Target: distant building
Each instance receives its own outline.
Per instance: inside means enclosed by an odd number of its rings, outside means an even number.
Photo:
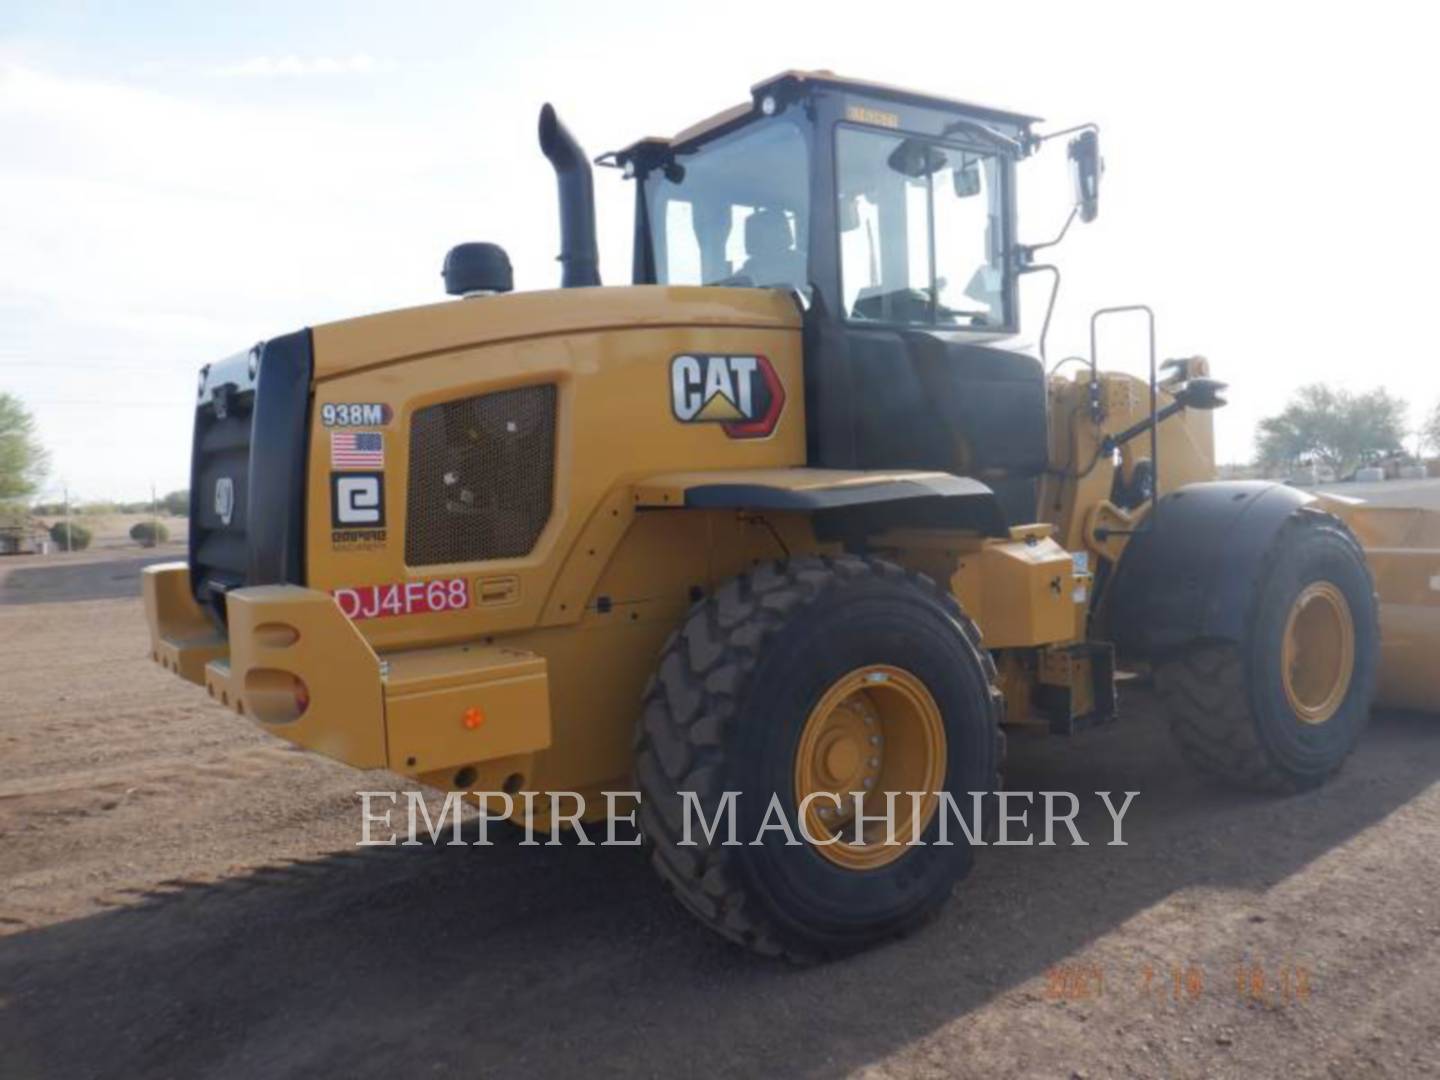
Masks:
[[[1252,480],[1265,478],[1266,472],[1260,465],[1252,463],[1222,463],[1217,468],[1217,478],[1223,480]]]
[[[0,508],[0,555],[41,553],[48,550],[48,534],[42,523],[23,509],[11,508]]]

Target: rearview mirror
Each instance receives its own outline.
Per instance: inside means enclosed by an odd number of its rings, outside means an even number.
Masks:
[[[982,189],[982,180],[978,162],[972,160],[965,162],[954,170],[953,179],[955,195],[960,198],[972,197],[980,193]]]
[[[1103,168],[1098,146],[1098,133],[1092,129],[1084,131],[1069,143],[1068,150],[1075,186],[1076,205],[1081,221],[1091,223],[1097,215],[1100,179]]]
[[[897,145],[887,158],[887,163],[891,169],[913,179],[921,179],[942,169],[948,161],[945,153],[935,146],[916,139],[905,139]]]

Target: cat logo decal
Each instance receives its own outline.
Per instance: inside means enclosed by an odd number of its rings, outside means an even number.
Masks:
[[[730,355],[684,354],[672,358],[670,373],[672,412],[681,423],[719,423],[730,438],[760,438],[772,434],[786,402],[784,388],[770,361],[762,355]]]

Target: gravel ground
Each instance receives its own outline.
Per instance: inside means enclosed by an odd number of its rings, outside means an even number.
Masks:
[[[359,774],[270,739],[149,663],[137,586],[142,553],[132,550],[0,562],[0,1078],[472,1075],[593,1076],[1407,1076],[1440,1074],[1440,928],[1440,717],[1378,713],[1355,758],[1328,788],[1285,800],[1208,789],[1181,765],[1143,689],[1128,693],[1120,722],[1072,740],[1012,740],[1007,785],[1018,790],[1140,791],[1125,824],[1126,847],[1108,847],[1109,820],[1097,799],[1087,799],[1078,824],[1093,846],[990,848],[938,920],[907,940],[831,966],[801,971],[738,953],[699,928],[662,893],[633,848],[425,846],[357,849],[360,788],[396,786],[391,776]]]

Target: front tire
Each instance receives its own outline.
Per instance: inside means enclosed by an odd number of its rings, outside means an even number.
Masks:
[[[1303,510],[1284,525],[1267,554],[1242,642],[1200,642],[1156,665],[1156,688],[1169,714],[1172,733],[1186,761],[1209,777],[1250,791],[1291,792],[1317,787],[1333,775],[1351,753],[1368,720],[1378,666],[1378,611],[1372,582],[1362,549],[1344,524],[1329,515]]]
[[[1001,707],[993,663],[953,599],[927,579],[876,559],[804,557],[758,569],[733,580],[695,607],[668,644],[647,693],[637,743],[637,779],[642,795],[639,821],[655,870],[685,906],[716,932],[757,952],[810,962],[848,953],[912,929],[934,913],[972,863],[972,851],[956,820],[946,821],[949,846],[937,846],[945,806],[920,800],[916,828],[924,845],[875,847],[836,816],[817,816],[821,798],[798,810],[805,792],[854,790],[883,798],[884,790],[948,791],[969,822],[972,792],[996,790]],[[690,845],[684,842],[686,804],[680,792],[693,792],[699,812],[712,822],[733,791],[737,846],[730,846],[723,825],[708,841],[695,815]],[[790,847],[782,830],[759,830],[773,796],[801,843]],[[911,837],[905,818],[902,796],[896,836]],[[813,839],[835,841],[824,849],[805,840],[802,816]]]

